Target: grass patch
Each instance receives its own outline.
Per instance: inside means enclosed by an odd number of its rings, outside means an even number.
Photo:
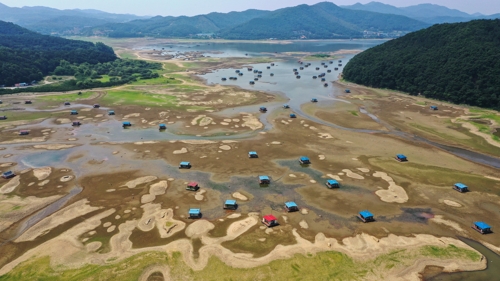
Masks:
[[[164,73],[180,72],[185,71],[185,68],[181,67],[180,68],[177,64],[171,63],[163,63],[163,67]]]
[[[481,255],[474,251],[466,249],[455,247],[457,246],[451,244],[446,247],[429,246],[425,246],[421,248],[421,253],[426,256],[434,257],[443,259],[456,258],[461,258],[470,260],[475,261],[480,261]]]
[[[177,85],[182,83],[183,82],[179,80],[174,77],[167,77],[161,76],[157,78],[147,79],[140,79],[136,81],[129,84],[130,85]]]
[[[109,82],[111,77],[108,75],[102,75],[101,78],[95,80],[105,83],[103,82]]]
[[[404,268],[413,264],[416,258],[424,256],[441,259],[460,258],[477,262],[481,258],[476,252],[451,246],[445,247],[424,247],[410,251],[408,250],[395,251],[366,262],[355,262],[345,254],[337,252],[323,252],[316,255],[310,255],[306,256],[298,254],[289,259],[276,260],[265,265],[253,268],[234,268],[227,265],[214,256],[210,258],[206,267],[200,271],[194,271],[185,264],[180,253],[175,252],[170,255],[163,252],[151,252],[139,254],[116,263],[101,265],[88,265],[75,269],[60,267],[52,268],[48,256],[24,262],[7,274],[0,277],[0,281],[7,280],[49,280],[53,281],[66,280],[116,280],[127,281],[138,280],[144,269],[155,264],[169,266],[172,280],[264,280],[268,279],[277,281],[302,280],[343,280],[384,279],[378,275],[390,272],[384,269],[397,268]],[[377,275],[374,275],[375,269],[379,269]]]
[[[120,58],[125,59],[135,59],[139,58],[133,53],[129,52],[119,52],[118,54]]]
[[[75,101],[79,100],[88,99],[92,97],[96,93],[92,92],[82,92],[81,96],[76,93],[69,94],[53,95],[49,95],[45,96],[37,97],[38,100],[47,101],[57,101],[61,102],[70,101]]]
[[[167,95],[150,94],[148,93],[137,91],[113,90],[108,92],[102,99],[103,103],[108,104],[131,105],[154,106],[176,106],[178,102],[177,98],[173,96]]]

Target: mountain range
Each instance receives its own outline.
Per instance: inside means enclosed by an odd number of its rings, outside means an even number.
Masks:
[[[67,35],[78,34],[82,28],[101,25],[112,22],[126,22],[137,19],[148,18],[127,14],[118,14],[108,13],[96,10],[61,10],[40,6],[16,8],[18,7],[10,7],[0,3],[0,20],[14,23],[31,30],[46,34],[54,33],[61,35]]]
[[[167,16],[143,17],[127,14],[115,14],[94,10],[61,10],[39,6],[16,8],[0,4],[0,20],[11,22],[40,33],[64,36],[75,35],[121,37],[164,37],[168,38],[213,37],[229,39],[266,39],[270,38],[287,39],[372,38],[393,38],[439,23],[469,21],[475,19],[490,19],[499,18],[500,14],[491,15],[471,14],[441,6],[430,4],[423,4],[401,8],[377,2],[362,4],[358,3],[350,6],[338,6],[330,2],[322,2],[315,5],[301,5],[272,11],[254,10],[225,13],[215,13],[193,16]]]
[[[266,39],[270,38],[285,39],[298,39],[302,38],[315,39],[346,38],[377,37],[397,37],[406,33],[427,27],[429,24],[400,15],[387,15],[366,11],[362,11],[342,8],[330,2],[324,2],[313,5],[302,5],[271,11],[249,10],[242,12],[235,12],[223,14],[215,13],[190,17],[156,17],[149,19],[132,21],[125,23],[111,23],[100,26],[85,29],[85,35],[106,35],[112,37],[137,37],[141,36],[166,37],[190,37],[200,34],[212,33],[217,37],[228,39]]]
[[[491,15],[474,14],[470,14],[454,9],[447,8],[447,7],[434,4],[422,4],[405,7],[398,7],[378,2],[372,2],[365,4],[357,3],[353,5],[345,6],[340,6],[347,9],[367,11],[388,14],[401,15],[431,24],[464,22],[476,19],[491,19],[500,18],[500,13]]]

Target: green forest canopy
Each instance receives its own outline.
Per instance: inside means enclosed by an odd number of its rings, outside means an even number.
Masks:
[[[90,42],[78,41],[38,34],[11,23],[0,21],[0,85],[12,86],[16,83],[25,82],[29,83],[34,80],[40,80],[54,70],[60,64],[61,60],[76,64],[86,63],[93,64],[109,62],[117,59],[112,48],[102,43],[98,43],[94,44]]]
[[[465,23],[445,24],[436,25],[426,29],[411,33],[405,36],[385,43],[365,51],[355,56],[346,66],[343,73],[346,80],[372,87],[385,88],[406,92],[412,95],[422,94],[427,97],[443,100],[459,104],[465,104],[500,110],[500,20],[476,20]]]

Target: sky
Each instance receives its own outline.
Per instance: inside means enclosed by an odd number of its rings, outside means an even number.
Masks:
[[[206,14],[212,12],[220,12],[241,11],[249,9],[271,10],[303,4],[314,4],[325,1],[323,0],[219,0],[0,0],[0,3],[13,7],[32,6],[43,6],[61,9],[95,9],[113,13],[126,13],[140,15],[150,15],[175,16],[184,15],[191,16],[201,14]],[[498,13],[500,13],[500,0],[375,0],[377,1],[399,7],[409,6],[424,3],[429,3],[436,4],[463,11],[471,14],[477,12],[488,15]],[[340,5],[351,5],[359,2],[364,4],[374,0],[335,0],[330,2]]]

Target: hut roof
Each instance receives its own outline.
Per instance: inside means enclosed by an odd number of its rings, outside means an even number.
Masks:
[[[257,155],[257,152],[253,151],[250,151],[249,154],[252,155]]]
[[[265,215],[263,218],[267,221],[273,221],[277,220],[275,216],[271,215]]]
[[[236,200],[226,200],[225,203],[225,205],[236,205]]]
[[[267,176],[259,176],[259,179],[262,180],[269,180],[271,179]]]
[[[194,187],[198,186],[198,183],[196,182],[192,182],[188,183],[189,188],[190,187]]]
[[[478,221],[479,222],[474,222],[474,223],[478,228],[483,229],[487,229],[492,228],[489,225],[484,222]]]
[[[182,166],[189,166],[190,164],[190,162],[186,162],[184,161],[179,164]]]
[[[266,110],[266,107],[260,107],[261,110]]]
[[[401,159],[406,158],[407,158],[405,155],[401,154],[397,154],[397,157]]]
[[[465,184],[461,183],[456,183],[455,185],[456,187],[461,189],[466,188],[468,188]]]
[[[373,217],[373,214],[367,210],[363,210],[365,211],[361,211],[360,214],[360,215],[364,217],[364,218]]]
[[[72,113],[77,113],[77,110],[71,110]]]
[[[129,125],[132,124],[128,121],[124,121],[123,124],[125,125]]]
[[[286,202],[285,205],[287,208],[298,207],[296,203],[294,202]]]
[[[327,180],[327,183],[331,185],[338,185],[339,184],[338,181],[330,179],[331,180]]]
[[[158,125],[161,127],[166,127],[166,124],[162,123]]]
[[[296,117],[296,114],[292,114],[294,113],[290,114],[290,117],[293,117],[291,118]]]
[[[201,213],[201,210],[199,209],[191,208],[193,209],[189,209],[189,214],[192,215],[197,215]]]
[[[111,113],[114,113],[114,110],[110,110],[107,112]]]
[[[1,175],[8,177],[6,176],[10,176],[14,174],[12,171],[8,171],[6,172],[5,172]]]
[[[309,161],[309,158],[304,156],[303,156],[299,158],[301,159],[299,160],[305,161]]]

